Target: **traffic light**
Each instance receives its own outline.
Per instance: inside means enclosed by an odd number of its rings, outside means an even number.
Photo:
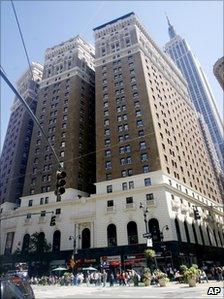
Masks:
[[[65,178],[66,176],[66,172],[64,171],[57,171],[56,174],[56,186],[55,195],[58,196],[56,195],[61,195],[65,193],[65,189],[64,185],[66,184]]]
[[[194,216],[195,220],[200,220],[201,218],[201,217],[197,208],[195,209],[194,210]]]
[[[50,226],[55,226],[56,224],[56,216],[55,215],[51,217]]]

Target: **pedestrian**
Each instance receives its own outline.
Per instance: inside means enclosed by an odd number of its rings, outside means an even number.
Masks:
[[[107,273],[105,269],[104,269],[102,274],[103,286],[104,288],[106,286],[107,278]]]
[[[114,275],[112,271],[109,276],[110,286],[112,287],[114,284]]]

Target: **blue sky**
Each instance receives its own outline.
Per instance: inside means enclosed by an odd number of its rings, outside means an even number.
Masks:
[[[178,34],[186,38],[192,50],[199,60],[211,86],[220,114],[223,115],[223,96],[221,88],[213,75],[212,68],[217,59],[223,56],[223,1],[14,1],[30,59],[32,61],[44,62],[44,52],[47,48],[59,43],[79,34],[88,41],[94,44],[93,33],[92,28],[132,11],[135,12],[148,30],[150,35],[159,46],[163,47],[168,40],[167,24],[166,22],[165,13],[168,15]],[[28,66],[14,17],[10,1],[1,0],[1,64],[10,79],[14,84]],[[5,83],[1,79],[1,143],[3,143],[7,127],[10,114],[10,108],[13,102],[14,96]]]

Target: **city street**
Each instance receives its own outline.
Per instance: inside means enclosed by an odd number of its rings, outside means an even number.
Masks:
[[[208,297],[224,298],[224,284],[220,282],[215,282],[211,282],[198,285],[194,288],[190,288],[185,284],[176,284],[170,283],[164,288],[154,286],[144,287],[120,287],[116,286],[111,288],[112,287],[96,287],[92,286],[88,287],[84,285],[76,287],[77,286],[33,286],[35,294],[35,298],[42,298],[46,299],[55,298],[172,298],[203,298]],[[208,287],[221,287],[221,293],[214,295],[207,295]]]

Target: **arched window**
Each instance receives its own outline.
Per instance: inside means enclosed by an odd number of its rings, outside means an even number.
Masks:
[[[28,252],[29,250],[30,236],[29,234],[25,234],[23,238],[22,251],[23,252]]]
[[[212,246],[212,243],[210,234],[208,226],[207,227],[206,229],[209,242],[209,245]]]
[[[108,247],[117,246],[117,239],[116,226],[114,224],[110,224],[109,226],[108,224],[107,231],[107,235]]]
[[[199,229],[200,232],[202,243],[204,246],[205,244],[202,228],[201,225],[200,224]]]
[[[37,251],[40,252],[42,252],[44,250],[44,246],[45,236],[44,232],[40,232],[38,235],[38,236]]]
[[[133,221],[132,221],[128,223],[127,226],[128,242],[129,245],[133,244],[137,244],[138,243],[138,239],[137,224]]]
[[[85,249],[90,248],[90,230],[89,228],[85,228],[84,230],[83,228],[82,234],[82,238],[81,236],[82,242],[82,249]]]
[[[188,243],[190,243],[190,238],[189,233],[188,226],[186,221],[184,221],[184,225],[186,237]]]
[[[194,223],[192,223],[192,228],[194,236],[195,242],[197,244],[198,244],[198,240],[196,231]]]
[[[177,236],[178,242],[182,242],[181,234],[180,229],[179,222],[177,218],[175,220],[175,225]]]
[[[60,244],[61,238],[61,234],[59,230],[56,230],[53,235],[53,242],[52,251],[55,252],[60,251]]]
[[[156,242],[160,242],[161,240],[160,234],[159,223],[157,219],[153,218],[151,219],[150,219],[148,223],[149,231],[151,233],[153,241]]]

